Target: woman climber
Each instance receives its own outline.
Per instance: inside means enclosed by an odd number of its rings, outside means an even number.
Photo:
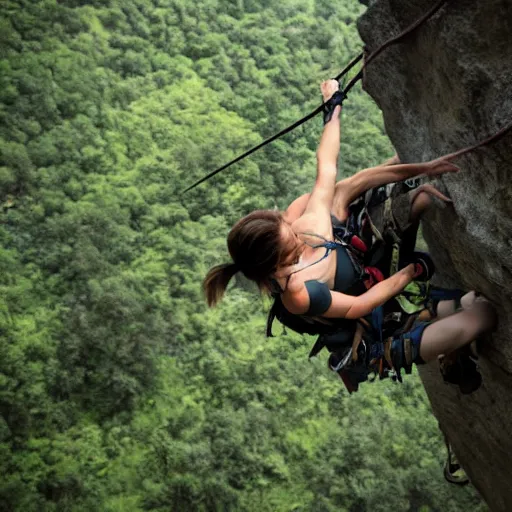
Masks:
[[[340,141],[340,123],[341,105],[334,107],[331,118],[325,125],[317,152],[317,176],[312,192],[298,198],[283,213],[270,210],[255,211],[238,221],[228,234],[228,248],[233,262],[211,268],[203,283],[208,303],[212,307],[222,296],[231,278],[239,271],[257,284],[261,290],[278,292],[285,309],[294,315],[324,319],[363,319],[402,292],[407,285],[417,278],[421,279],[432,271],[427,258],[414,258],[400,270],[379,282],[378,272],[368,272],[361,288],[359,276],[354,273],[353,259],[346,246],[335,239],[336,224],[342,225],[347,222],[352,204],[368,190],[377,190],[382,186],[422,175],[435,176],[460,170],[443,158],[420,164],[399,164],[396,158],[377,167],[364,170],[336,184],[337,164]],[[410,364],[427,362],[462,347],[493,327],[495,323],[495,313],[489,302],[470,293],[461,299],[463,309],[456,313],[457,301],[451,300],[441,301],[436,304],[437,321],[416,323],[412,329],[393,337],[386,349],[395,369],[410,368]],[[433,187],[425,185],[410,193],[397,197],[382,215],[384,224],[391,209],[394,226],[409,241],[415,238],[419,217],[431,203],[431,194],[445,201],[450,201]],[[337,81],[329,80],[320,85],[324,102],[328,102],[340,87]]]

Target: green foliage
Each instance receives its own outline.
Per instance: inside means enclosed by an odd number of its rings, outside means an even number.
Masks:
[[[359,395],[348,397],[322,360],[306,361],[311,340],[294,335],[263,339],[266,303],[245,280],[237,278],[221,307],[207,310],[200,282],[210,267],[226,259],[225,238],[229,227],[242,215],[256,208],[281,208],[313,185],[320,122],[313,121],[184,196],[179,193],[191,182],[318,106],[320,80],[333,75],[361,48],[354,24],[362,8],[356,1],[296,0],[204,0],[193,3],[182,0],[42,0],[5,0],[0,25],[0,511],[278,511],[484,510],[471,490],[449,488],[441,478],[444,448],[416,374],[399,387],[387,382],[364,385]],[[360,91],[353,91],[344,109],[341,176],[388,158],[392,154],[376,106]]]

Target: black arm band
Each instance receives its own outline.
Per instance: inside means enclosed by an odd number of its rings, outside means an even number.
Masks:
[[[314,316],[319,316],[326,312],[329,308],[332,302],[332,296],[330,290],[326,284],[315,280],[305,281],[305,285],[309,295],[310,301],[309,310],[304,314]]]
[[[345,93],[341,90],[337,90],[332,96],[323,106],[323,117],[324,125],[328,123],[331,120],[335,107],[342,104],[346,97]]]

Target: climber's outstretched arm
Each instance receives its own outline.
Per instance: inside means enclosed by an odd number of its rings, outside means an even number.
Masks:
[[[317,151],[317,174],[315,184],[312,192],[301,196],[292,202],[283,214],[285,221],[292,223],[304,214],[309,213],[320,217],[329,220],[333,198],[335,191],[337,171],[337,161],[339,153],[341,128],[340,130],[340,122],[341,106],[336,106],[330,119],[324,127]],[[339,83],[335,80],[327,80],[320,85],[324,102],[328,101],[339,88]]]
[[[460,171],[458,167],[448,162],[441,160],[435,160],[430,162],[423,163],[388,165],[383,165],[371,168],[365,169],[348,178],[337,183],[333,205],[333,212],[341,221],[345,220],[348,213],[348,207],[350,203],[370,189],[391,183],[400,181],[421,175],[430,176],[435,176],[449,172],[455,172]]]
[[[354,199],[358,197],[368,189],[365,181],[367,176],[372,183],[379,183],[380,185],[398,181],[423,174],[428,174],[429,170],[426,163],[416,164],[407,164],[387,163],[373,168],[366,169],[349,178],[339,181],[335,187],[335,193],[333,201],[332,212],[339,220],[344,220],[346,216],[347,202],[351,197],[355,195]],[[292,223],[302,215],[305,211],[311,194],[307,193],[302,195],[291,203],[283,214],[284,218],[287,222]],[[411,204],[420,192],[425,192],[446,202],[451,200],[430,184],[423,184],[415,190],[411,200]],[[451,166],[445,172],[453,172]]]
[[[328,239],[333,238],[332,230],[331,213],[336,183],[337,167],[337,159],[339,154],[340,136],[340,118],[341,106],[337,105],[333,110],[331,119],[325,124],[317,152],[317,171],[316,180],[311,193],[307,196],[303,196],[294,202],[285,213],[284,217],[287,222],[294,223],[294,230],[300,232],[314,231],[318,235]],[[321,83],[321,88],[324,102],[328,102],[339,89],[339,83],[335,80],[329,80]]]
[[[304,216],[309,214],[317,216],[316,222],[322,222],[325,217],[330,225],[330,214],[335,190],[337,171],[337,160],[339,155],[340,137],[341,132],[340,123],[341,106],[335,106],[331,119],[325,124],[317,151],[317,173],[316,180],[305,209]],[[335,80],[329,80],[321,83],[321,88],[324,102],[327,102],[339,89],[339,83]]]

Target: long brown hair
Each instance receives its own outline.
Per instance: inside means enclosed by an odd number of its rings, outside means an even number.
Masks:
[[[256,210],[238,221],[230,231],[227,240],[229,252],[234,262],[216,266],[211,269],[204,280],[203,286],[209,307],[215,305],[223,296],[230,280],[239,270],[248,278],[256,282],[260,290],[268,289],[271,275],[277,270],[278,266],[288,259],[297,248],[294,244],[284,244],[281,237],[281,226],[284,221],[280,212],[271,210]]]

